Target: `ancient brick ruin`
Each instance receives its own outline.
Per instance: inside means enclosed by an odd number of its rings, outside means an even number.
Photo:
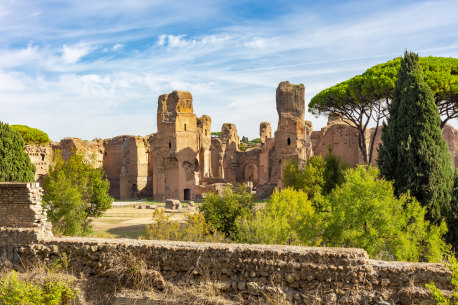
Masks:
[[[121,199],[150,198],[157,200],[164,200],[168,198],[183,200],[192,200],[200,198],[204,193],[221,189],[227,183],[233,184],[244,183],[253,187],[261,198],[268,196],[275,187],[281,187],[282,169],[288,160],[306,161],[312,155],[327,156],[329,147],[351,167],[364,162],[358,146],[358,131],[338,115],[330,115],[327,126],[318,131],[313,131],[311,122],[305,120],[305,85],[295,85],[283,81],[278,87],[276,93],[276,106],[279,118],[277,128],[273,137],[271,124],[267,122],[260,122],[260,145],[241,152],[239,146],[240,142],[235,124],[223,123],[220,137],[211,137],[211,118],[207,115],[197,117],[193,110],[193,101],[191,93],[184,91],[175,91],[158,97],[157,120],[157,133],[142,137],[126,135],[104,140],[98,139],[87,141],[75,138],[66,138],[57,143],[53,142],[46,146],[30,146],[26,149],[37,169],[36,177],[39,181],[47,172],[55,150],[61,150],[65,158],[75,149],[84,154],[99,167],[103,167],[110,182],[110,194]],[[458,166],[458,131],[448,125],[443,128],[443,135],[450,149],[455,166]],[[381,142],[381,131],[379,127],[374,148]],[[375,130],[368,128],[366,138],[370,139]],[[377,159],[377,152],[375,148],[373,160]]]
[[[110,285],[110,270],[121,267],[130,268],[140,261],[159,279],[184,288],[211,282],[222,293],[243,298],[283,295],[293,304],[433,304],[429,295],[424,284],[434,281],[438,288],[449,292],[453,289],[450,280],[451,272],[441,264],[422,263],[388,262],[370,259],[363,249],[251,245],[110,239],[53,237],[49,234],[37,234],[49,230],[40,205],[41,195],[38,185],[34,183],[0,183],[0,263],[11,268],[42,263],[50,263],[65,256],[68,270],[78,275],[83,274],[87,277],[98,277]],[[153,304],[132,299],[125,304]],[[10,222],[10,216],[16,218],[18,222]],[[25,216],[20,216],[18,211],[22,211]]]

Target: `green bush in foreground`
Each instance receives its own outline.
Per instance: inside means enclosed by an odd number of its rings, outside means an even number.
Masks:
[[[321,222],[320,216],[316,214],[311,202],[304,191],[297,191],[291,188],[286,188],[279,191],[276,189],[270,198],[266,203],[264,208],[256,212],[255,215],[237,219],[237,242],[256,244],[277,244],[304,245],[315,246],[320,244]]]
[[[49,174],[45,178],[43,186],[45,193],[43,197],[43,204],[47,211],[48,219],[52,222],[54,233],[65,235],[85,235],[91,232],[91,224],[92,218],[101,216],[105,210],[110,207],[113,200],[108,194],[109,188],[109,181],[105,179],[103,169],[93,167],[91,163],[84,159],[84,156],[73,152],[69,160],[65,160],[58,150],[54,155],[53,165],[50,168]]]
[[[335,188],[326,199],[329,212],[323,214],[323,220],[326,227],[323,234],[323,239],[326,246],[355,247],[366,249],[370,257],[391,260],[440,262],[448,248],[442,237],[448,231],[444,221],[438,227],[425,220],[426,209],[414,198],[408,194],[402,194],[399,198],[394,195],[393,183],[379,178],[379,172],[377,168],[360,166],[354,169],[347,170],[344,174],[345,181],[342,185]]]
[[[253,207],[253,197],[244,186],[239,186],[234,190],[230,187],[226,187],[221,195],[217,192],[211,193],[207,193],[200,208],[200,209],[204,216],[206,221],[212,225],[217,230],[224,233],[228,237],[232,237],[237,236],[237,230],[236,221],[239,217],[243,218],[250,214]]]
[[[47,134],[41,130],[24,125],[10,125],[11,128],[18,131],[21,135],[25,143],[30,144],[45,144],[49,143],[50,140]]]
[[[0,280],[0,304],[5,305],[50,305],[71,304],[71,300],[75,299],[77,295],[77,290],[72,287],[72,282],[55,276],[49,276],[43,279],[41,283],[37,283],[20,280],[16,271],[12,271]]]
[[[34,177],[35,173],[35,167],[31,162],[30,158],[24,150],[24,142],[19,133],[7,124],[0,122],[0,182],[30,182],[35,181]]]

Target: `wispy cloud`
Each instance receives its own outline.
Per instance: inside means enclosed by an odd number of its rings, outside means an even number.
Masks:
[[[34,2],[18,0],[0,3],[0,119],[12,123],[22,123],[44,129],[55,141],[68,135],[86,138],[115,136],[121,134],[149,134],[156,130],[155,116],[157,96],[175,89],[191,91],[194,98],[194,109],[198,115],[209,114],[212,118],[212,129],[218,130],[224,122],[235,122],[240,133],[250,137],[257,137],[259,122],[268,120],[276,126],[275,87],[283,80],[306,84],[306,102],[322,89],[360,73],[371,66],[400,55],[407,48],[423,55],[458,56],[458,21],[455,17],[458,5],[457,1],[367,2],[362,1],[336,2],[330,6],[310,1],[270,2],[234,0],[230,2],[221,0],[165,1],[124,0],[118,1],[69,0],[58,4],[51,0]],[[326,124],[326,118],[317,118],[307,115],[317,130]]]

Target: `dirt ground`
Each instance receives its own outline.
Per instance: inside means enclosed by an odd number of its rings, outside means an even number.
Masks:
[[[133,202],[133,204],[131,205],[119,207],[113,207],[106,211],[103,216],[95,219],[92,221],[94,232],[91,236],[94,237],[119,238],[137,238],[146,232],[146,225],[150,224],[153,222],[152,218],[154,209],[142,209],[134,208],[137,203]],[[171,213],[171,220],[183,221],[185,213],[181,212],[182,213]]]

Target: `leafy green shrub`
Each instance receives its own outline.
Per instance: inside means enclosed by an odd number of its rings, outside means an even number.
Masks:
[[[250,214],[253,207],[253,197],[244,186],[239,186],[234,190],[227,186],[223,191],[221,195],[217,192],[211,193],[207,193],[200,208],[204,216],[206,221],[219,231],[224,233],[228,237],[237,235],[237,227],[235,223],[236,219],[240,217],[245,217]]]
[[[283,170],[283,183],[285,187],[290,187],[298,191],[301,190],[305,192],[312,201],[316,196],[321,194],[325,183],[324,177],[325,163],[321,156],[314,156],[308,159],[303,169],[299,169],[299,164],[297,160],[292,160],[287,163]]]
[[[237,241],[246,243],[308,245],[313,246],[318,245],[320,241],[321,225],[321,218],[316,214],[311,202],[308,198],[306,193],[302,191],[297,191],[292,188],[285,188],[280,191],[276,189],[270,198],[266,203],[264,209],[257,211],[253,217],[249,217],[240,218],[236,221],[238,229]]]
[[[64,160],[61,152],[57,151],[54,155],[53,165],[50,168],[49,174],[45,178],[43,186],[45,193],[43,197],[43,204],[47,209],[48,218],[53,225],[53,231],[58,234],[69,235],[85,235],[91,232],[91,224],[92,218],[101,216],[105,210],[110,207],[113,200],[108,194],[109,188],[109,181],[105,179],[103,169],[93,167],[91,163],[85,160],[83,156],[74,151],[68,160]]]
[[[341,186],[337,186],[326,198],[329,210],[323,217],[326,225],[323,235],[324,242],[328,246],[358,247],[366,250],[371,257],[392,260],[415,261],[441,261],[443,256],[447,249],[447,244],[441,239],[448,229],[443,221],[440,226],[431,225],[425,218],[425,210],[416,199],[407,194],[402,194],[398,199],[394,194],[393,183],[382,179],[378,179],[379,172],[378,168],[358,166],[357,168],[348,170],[344,173],[345,181]]]
[[[211,135],[214,136],[221,137],[222,133],[223,132],[211,132]]]
[[[344,181],[344,176],[343,174],[344,170],[348,169],[348,165],[342,161],[340,157],[334,154],[331,145],[328,148],[328,153],[324,160],[325,165],[324,168],[323,177],[324,179],[323,194],[329,194],[336,186],[341,185]]]
[[[220,242],[224,241],[224,234],[219,232],[206,222],[204,216],[200,213],[188,214],[186,217],[185,223],[181,224],[177,221],[170,220],[170,215],[166,215],[164,210],[156,209],[153,213],[153,223],[147,226],[144,238],[154,240],[171,240],[182,241],[205,242]]]
[[[73,286],[73,282],[54,276],[49,276],[43,279],[41,283],[37,283],[20,280],[17,273],[15,271],[11,271],[2,279],[0,279],[0,304],[5,305],[40,305],[44,304],[49,305],[70,304],[71,300],[76,298],[77,294],[77,290]]]
[[[50,140],[47,134],[41,130],[24,125],[11,125],[10,127],[13,129],[18,131],[21,135],[25,143],[30,144],[45,144],[49,143]]]
[[[30,158],[24,150],[24,142],[19,133],[7,124],[0,122],[0,182],[30,182],[35,181],[34,177],[35,173],[35,166],[31,163]]]
[[[242,151],[246,151],[247,149],[247,144],[246,144],[242,142],[239,144],[239,150]]]

